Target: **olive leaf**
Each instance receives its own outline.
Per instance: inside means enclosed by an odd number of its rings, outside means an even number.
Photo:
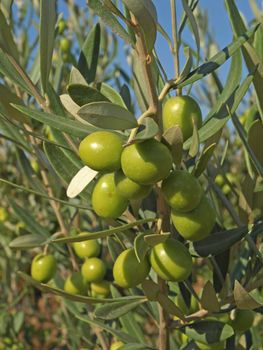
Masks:
[[[71,180],[68,186],[67,191],[67,195],[70,199],[75,197],[84,190],[87,185],[95,178],[98,173],[99,172],[95,171],[87,166],[82,167],[77,173]]]
[[[263,300],[261,296],[255,291],[247,292],[245,288],[236,280],[235,282],[234,289],[234,297],[236,304],[239,309],[255,309],[262,306],[263,304]]]
[[[92,87],[80,84],[69,84],[67,88],[68,93],[71,98],[78,106],[82,106],[88,104],[92,102],[107,101],[109,101],[107,97],[106,97],[99,91]]]

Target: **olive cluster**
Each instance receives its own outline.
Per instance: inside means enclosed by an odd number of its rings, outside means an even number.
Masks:
[[[106,298],[110,293],[110,281],[106,280],[105,277],[107,270],[107,266],[105,262],[98,257],[101,251],[101,247],[98,240],[93,239],[85,241],[73,243],[73,249],[75,253],[83,262],[80,271],[72,272],[67,278],[64,283],[64,290],[68,293],[75,295],[89,295],[93,297]],[[39,254],[32,260],[31,270],[31,274],[34,279],[40,282],[45,283],[49,282],[55,275],[57,269],[55,257],[50,254]],[[86,234],[83,232],[78,235]]]

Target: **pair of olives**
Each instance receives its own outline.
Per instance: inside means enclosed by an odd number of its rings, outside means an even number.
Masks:
[[[192,268],[192,258],[186,247],[180,242],[174,239],[169,238],[165,242],[157,244],[151,249],[150,256],[145,258],[139,262],[136,256],[134,248],[127,249],[120,254],[116,260],[113,269],[113,274],[115,282],[120,286],[124,288],[132,288],[143,282],[148,275],[151,267],[152,267],[158,276],[167,281],[181,281],[186,279],[190,275]]]

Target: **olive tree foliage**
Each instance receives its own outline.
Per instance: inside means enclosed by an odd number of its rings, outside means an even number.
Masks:
[[[211,33],[209,19],[197,0],[171,1],[171,32],[166,32],[158,19],[156,8],[151,0],[88,0],[86,5],[79,6],[72,1],[65,1],[68,11],[65,28],[60,28],[63,14],[59,14],[55,0],[15,2],[6,0],[0,2],[0,173],[1,213],[0,240],[1,288],[1,307],[6,311],[5,318],[17,334],[23,327],[23,313],[8,319],[8,312],[4,307],[4,299],[15,308],[33,286],[46,294],[48,299],[54,294],[60,297],[60,325],[66,329],[69,348],[108,349],[115,340],[123,341],[122,349],[198,349],[198,342],[212,344],[223,343],[226,349],[260,349],[261,316],[263,301],[260,295],[263,286],[261,236],[263,229],[263,189],[262,185],[263,165],[263,45],[262,13],[255,1],[249,1],[256,19],[247,24],[234,0],[225,0],[225,7],[233,31],[233,41],[220,50]],[[186,281],[165,283],[152,272],[147,280],[136,288],[122,289],[112,283],[110,297],[99,299],[95,297],[69,294],[63,290],[63,281],[70,271],[78,269],[79,261],[72,251],[72,242],[94,238],[101,240],[103,247],[102,254],[111,266],[124,247],[133,246],[139,260],[156,244],[172,236],[178,239],[178,234],[172,226],[164,232],[158,187],[147,200],[131,202],[128,210],[118,219],[104,220],[95,215],[91,205],[91,194],[96,179],[83,166],[78,154],[78,145],[85,136],[102,129],[117,131],[128,144],[156,138],[169,145],[176,165],[197,176],[216,211],[216,225],[209,237],[195,242],[183,241],[194,259],[194,267],[191,275]],[[201,129],[194,128],[191,138],[183,142],[180,129],[175,128],[165,137],[162,130],[162,105],[170,96],[183,93],[196,96],[206,112]],[[50,284],[39,283],[30,277],[29,268],[32,257],[43,250],[51,252],[56,258],[59,268],[54,280]],[[243,334],[236,333],[231,325],[232,309],[255,309],[255,326]],[[167,41],[167,51],[176,68],[174,76],[168,76],[155,49],[156,38],[161,36]],[[223,83],[220,77],[220,69],[226,62],[230,62],[228,75]],[[121,67],[118,54],[123,50],[131,69]],[[187,29],[191,31],[194,40],[189,43],[185,34]],[[80,238],[75,234],[84,230],[90,233]],[[198,308],[191,309],[192,299],[197,301]],[[224,313],[231,317],[226,321],[221,320]],[[182,9],[180,18],[178,14],[178,4]],[[9,330],[1,328],[2,335]],[[111,272],[107,278],[112,281]]]

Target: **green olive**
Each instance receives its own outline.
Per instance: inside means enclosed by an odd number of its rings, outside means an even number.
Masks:
[[[46,283],[51,280],[54,276],[56,272],[56,261],[53,255],[49,255],[40,253],[42,254],[40,254],[36,255],[33,260],[31,266],[31,274],[32,278],[40,282],[45,283]]]
[[[120,341],[119,341],[112,343],[110,349],[111,350],[117,350],[121,348],[123,345],[124,347],[124,343]]]
[[[119,169],[121,165],[121,155],[123,148],[123,142],[121,138],[116,134],[111,132],[105,131],[98,131],[89,135],[84,139],[81,142],[79,146],[79,155],[83,162],[91,168],[97,171],[110,172]]]
[[[153,184],[169,176],[170,172],[172,168],[172,157],[170,152],[168,148],[163,144],[154,139],[150,139],[143,142],[133,144],[128,146],[123,150],[121,158],[121,163],[122,169],[125,175],[132,180],[140,184],[147,185]]]
[[[191,273],[192,269],[192,259],[190,254],[186,247],[182,243],[177,240],[169,238],[165,242],[155,245],[152,249],[150,255],[150,262],[152,267],[158,276],[165,280],[170,281],[182,281],[188,278]]]
[[[125,176],[121,170],[120,170],[115,173],[115,182],[118,193],[125,198],[130,200],[141,199],[148,196],[151,191],[152,187],[151,185],[141,185],[133,181]]]
[[[73,272],[72,274],[68,276],[64,284],[64,290],[68,293],[74,295],[85,295],[86,293],[86,285],[83,277],[81,273],[79,272]]]
[[[110,282],[105,280],[103,280],[99,282],[92,282],[90,285],[91,292],[96,294],[96,296],[103,298],[105,298],[109,296],[110,292]]]
[[[94,239],[90,240],[88,240],[80,242],[74,242],[73,244],[73,248],[77,256],[81,258],[82,259],[92,257],[97,257],[100,253],[100,245],[98,241]],[[79,235],[79,236],[88,233],[86,232],[81,232]]]
[[[201,186],[198,180],[192,175],[186,171],[176,170],[169,177],[163,181],[162,186],[162,191],[165,198],[170,207],[175,210],[181,212],[187,212],[192,210],[197,207],[201,200],[203,193]]]
[[[168,99],[163,108],[163,125],[164,131],[171,127],[178,125],[181,129],[183,134],[183,139],[185,140],[192,136],[193,132],[193,119],[199,129],[202,125],[202,116],[201,111],[199,106],[193,98],[189,96],[175,96]]]
[[[84,277],[85,282],[98,282],[102,281],[106,273],[106,266],[104,262],[100,259],[96,257],[86,259],[81,268],[81,272],[83,277]]]
[[[136,286],[143,282],[149,273],[150,269],[150,265],[147,258],[144,258],[140,263],[136,256],[133,248],[130,248],[123,251],[117,258],[114,264],[113,269],[113,274],[115,282],[120,286],[124,288],[131,288]]]
[[[175,227],[181,236],[188,240],[193,241],[200,240],[208,236],[211,232],[215,223],[215,217],[216,219],[215,211],[206,196],[203,196],[198,206],[193,210],[189,212],[185,213],[181,213],[177,211],[173,210],[171,214],[172,221]]]
[[[114,177],[114,173],[109,173],[101,176],[96,183],[93,190],[91,202],[92,202],[92,206],[97,215],[104,218],[117,218],[122,215],[122,214],[126,209],[128,205],[128,200],[119,194],[116,188]]]
[[[68,53],[70,50],[71,44],[70,40],[66,38],[62,38],[60,41],[60,47],[62,52],[64,53]]]

